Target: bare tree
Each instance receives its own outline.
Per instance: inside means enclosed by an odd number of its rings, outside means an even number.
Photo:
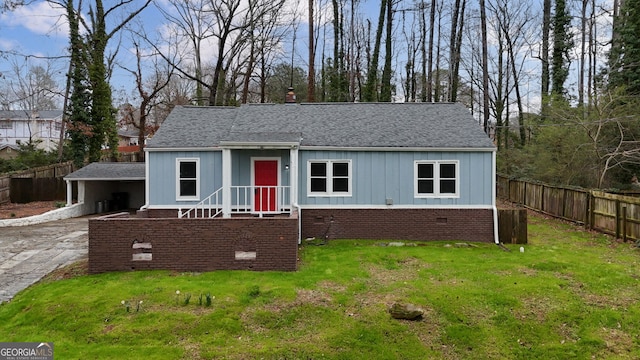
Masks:
[[[195,79],[196,87],[195,97],[197,105],[204,105],[205,101],[203,86],[206,82],[204,78],[203,69],[203,49],[206,40],[213,36],[214,28],[214,24],[211,11],[206,11],[209,0],[192,0],[188,1],[176,0],[167,0],[171,7],[168,9],[158,6],[158,8],[173,27],[176,32],[175,36],[178,41],[184,38],[188,41],[192,51],[190,52],[193,71],[191,76]],[[180,64],[173,64],[177,66]]]
[[[452,20],[450,32],[450,49],[448,79],[449,86],[448,89],[448,100],[455,103],[457,100],[458,85],[459,79],[459,71],[462,41],[462,37],[464,25],[464,19],[466,4],[466,0],[456,0],[452,12]]]
[[[377,101],[378,99],[377,89],[378,73],[378,66],[380,47],[384,25],[385,16],[387,9],[387,2],[393,0],[381,0],[380,10],[376,33],[375,38],[375,42],[371,59],[367,72],[367,79],[365,84],[363,100],[367,102]]]
[[[240,0],[202,0],[185,10],[181,2],[173,1],[172,6],[181,8],[189,16],[173,17],[172,20],[189,40],[201,50],[193,56],[200,57],[203,46],[213,47],[214,58],[211,64],[211,73],[206,76],[201,59],[199,63],[201,68],[194,74],[187,62],[175,63],[176,69],[183,77],[189,78],[208,90],[208,97],[207,104],[212,105],[220,105],[231,99],[230,93],[248,82],[246,72],[252,73],[257,58],[252,54],[247,62],[239,58],[260,51],[256,46],[261,42],[265,45],[264,38],[258,38],[256,34],[266,35],[273,34],[273,30],[268,30],[268,26],[272,26],[277,16],[282,16],[283,0],[274,2],[263,0],[253,0],[246,3]],[[156,46],[156,50],[163,54],[162,49]],[[194,23],[202,25],[196,27]],[[163,55],[166,59],[170,61],[167,56]],[[240,77],[245,82],[239,81]]]
[[[154,63],[152,76],[146,82],[144,78],[142,63],[143,57],[139,44],[134,42],[136,61],[136,68],[133,69],[123,66],[124,69],[131,73],[135,80],[137,94],[140,99],[140,106],[136,109],[130,109],[136,113],[131,113],[124,119],[126,125],[130,125],[138,130],[138,158],[141,162],[144,158],[144,148],[145,140],[148,135],[153,135],[160,125],[156,123],[149,123],[147,119],[150,113],[157,102],[157,98],[160,93],[169,83],[174,71],[174,67],[167,63],[160,64],[156,55],[151,59]]]
[[[7,110],[12,109],[33,111],[42,110],[52,110],[60,108],[61,92],[62,92],[55,79],[55,74],[58,70],[54,67],[53,63],[48,61],[42,65],[33,65],[30,61],[21,59],[14,58],[11,59],[11,67],[10,71],[4,72],[0,80],[0,102]]]

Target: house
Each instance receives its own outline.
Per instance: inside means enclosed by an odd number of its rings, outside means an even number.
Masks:
[[[11,159],[12,159],[18,156],[19,147],[18,145],[8,144],[0,144],[0,159],[6,160]]]
[[[0,110],[0,144],[16,145],[19,143],[27,143],[30,139],[34,141],[41,140],[37,147],[48,151],[56,149],[60,139],[60,135],[62,124],[62,118],[63,112],[60,110],[35,111],[26,110]]]
[[[301,239],[313,238],[396,239],[421,241],[448,240],[497,242],[497,213],[495,205],[495,147],[464,106],[450,103],[317,103],[313,104],[255,104],[238,107],[176,107],[146,147],[145,204],[135,219],[110,217],[90,221],[90,270],[96,272],[132,268],[160,268],[202,270],[238,268],[295,270],[297,246]],[[122,243],[135,253],[123,264],[110,257],[115,241],[106,237],[93,243],[108,244],[99,251],[101,263],[91,270],[92,226],[117,233],[134,232]],[[184,264],[174,264],[167,258],[180,259]]]
[[[117,133],[118,135],[118,147],[120,148],[122,147],[137,146],[139,141],[139,131],[136,129],[119,129]]]

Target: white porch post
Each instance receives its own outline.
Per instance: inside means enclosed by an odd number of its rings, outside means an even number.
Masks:
[[[222,149],[222,213],[224,218],[228,218],[231,217],[231,204],[232,168],[231,149]]]
[[[85,181],[83,180],[79,181],[78,182],[78,195],[77,193],[78,199],[78,203],[85,203]],[[96,199],[91,199],[92,201]]]
[[[72,204],[72,183],[70,180],[66,180],[66,198],[67,206],[71,206]]]
[[[299,187],[298,180],[298,146],[294,146],[290,151],[290,192],[291,205],[298,203],[298,185]]]

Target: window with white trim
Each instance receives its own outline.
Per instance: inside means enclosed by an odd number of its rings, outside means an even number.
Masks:
[[[459,161],[415,161],[415,197],[459,197]]]
[[[350,196],[352,187],[352,172],[350,160],[310,160],[307,167],[308,179],[308,196]]]
[[[13,122],[10,120],[0,120],[0,129],[13,129]]]
[[[195,158],[178,158],[176,161],[176,200],[199,200],[199,192],[200,174],[199,159]]]

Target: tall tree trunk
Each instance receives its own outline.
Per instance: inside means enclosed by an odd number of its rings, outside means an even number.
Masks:
[[[549,56],[550,33],[551,21],[551,0],[543,0],[543,13],[542,36],[542,41],[540,58],[542,67],[541,80],[541,115],[544,120],[547,115],[548,102],[550,85]]]
[[[425,13],[426,11],[425,6],[425,2],[421,0],[420,5],[420,29],[421,37],[420,35],[421,47],[421,102],[427,102],[427,63],[426,44],[427,40],[426,21]]]
[[[551,93],[554,98],[564,99],[566,94],[565,84],[569,73],[568,55],[572,46],[571,39],[569,32],[570,23],[571,19],[567,9],[565,0],[555,0],[555,11],[552,28],[553,32],[552,70],[552,88]]]
[[[435,27],[436,0],[431,0],[430,17],[429,43],[428,47],[429,51],[427,65],[427,102],[433,101],[433,47]]]
[[[526,140],[526,136],[524,120],[524,112],[521,93],[520,95],[519,78],[518,73],[516,68],[515,57],[513,46],[509,35],[507,32],[506,36],[508,49],[512,72],[514,87],[516,94],[516,99],[518,110],[518,121],[520,141],[520,145],[524,147]]]
[[[248,63],[247,64],[246,69],[243,80],[243,85],[241,97],[241,103],[246,104],[248,100],[249,89],[251,78],[253,72],[255,61],[255,44],[256,40],[254,35],[255,29],[255,21],[257,21],[254,16],[254,2],[250,0],[248,4],[249,6],[250,17],[249,36],[250,46]]]
[[[597,107],[596,85],[597,55],[597,36],[596,6],[595,0],[592,0],[591,5],[590,27],[589,40],[589,61],[588,86],[588,97],[589,107],[587,111],[590,112],[593,107]]]
[[[392,0],[381,0],[380,10],[373,52],[371,62],[367,74],[367,80],[365,86],[364,94],[363,98],[365,102],[374,102],[378,100],[377,91],[377,75],[379,56],[382,35],[384,24],[385,15],[387,7],[386,3]]]
[[[453,61],[452,73],[451,77],[452,81],[451,102],[457,102],[457,95],[459,84],[459,70],[461,57],[462,39],[464,24],[464,19],[466,8],[466,0],[463,0],[461,6],[459,23],[458,30],[456,37],[455,46],[455,55],[456,53],[455,61]]]
[[[392,68],[391,70],[392,58],[393,54],[392,53],[392,24],[393,14],[392,10],[393,0],[386,0],[387,8],[387,21],[386,25],[385,54],[385,64],[383,69],[382,78],[381,88],[380,101],[385,102],[392,102],[391,76]]]
[[[581,107],[584,105],[584,91],[585,69],[586,47],[586,39],[588,30],[587,23],[588,25],[586,14],[589,0],[582,0],[581,13],[581,49],[579,59],[578,87],[578,106]]]
[[[461,0],[455,0],[452,11],[452,14],[449,44],[449,60],[448,83],[448,88],[447,99],[453,102],[455,98],[454,92],[456,91],[454,81],[454,65],[456,61],[459,61],[458,56],[456,50],[456,41],[458,28],[458,24],[460,9],[460,4]]]
[[[315,49],[314,38],[315,34],[314,23],[314,0],[309,0],[309,61],[308,80],[307,97],[307,101],[311,103],[315,102]]]
[[[485,4],[485,0],[479,0],[480,4],[481,31],[482,43],[482,60],[483,82],[483,124],[484,130],[488,135],[489,129],[489,85],[488,62],[488,53],[487,24]]]

